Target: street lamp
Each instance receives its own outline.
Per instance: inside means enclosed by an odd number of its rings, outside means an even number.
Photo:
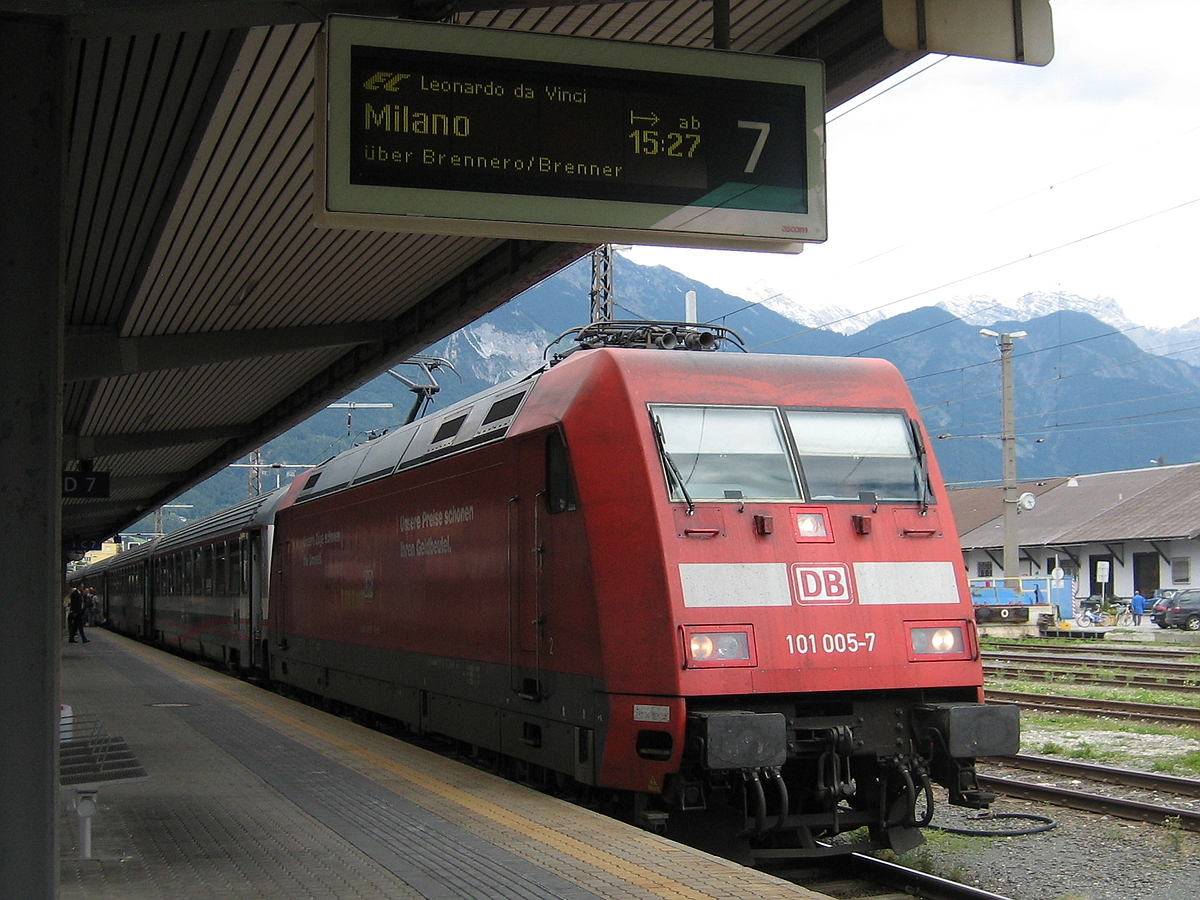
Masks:
[[[1017,494],[1015,421],[1011,359],[1014,339],[1026,338],[1027,332],[1021,331],[1000,333],[984,328],[979,332],[982,336],[997,338],[1000,352],[1001,372],[1002,421],[1003,495],[1003,565],[1005,580],[1008,586],[1020,592],[1019,566],[1019,545],[1017,531],[1018,498]]]

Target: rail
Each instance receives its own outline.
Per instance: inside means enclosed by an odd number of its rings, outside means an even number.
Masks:
[[[1105,795],[1012,779],[980,774],[978,780],[980,786],[1007,796],[1043,802],[1078,810],[1093,812],[1125,819],[1161,825],[1174,824],[1185,831],[1200,831],[1200,813],[1192,810],[1171,807],[1158,803],[1149,803]]]

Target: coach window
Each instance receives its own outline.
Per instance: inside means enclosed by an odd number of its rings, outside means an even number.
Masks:
[[[577,509],[577,500],[571,479],[566,448],[560,433],[554,430],[546,439],[546,497],[549,513],[554,514]]]
[[[213,594],[214,581],[213,576],[213,548],[210,544],[201,549],[201,576],[204,594],[210,596]]]
[[[214,595],[219,596],[228,596],[228,561],[227,546],[225,541],[218,541],[214,546]]]
[[[779,416],[775,408],[676,406],[652,406],[651,414],[661,439],[667,478],[673,500],[683,500],[687,496],[694,500],[755,499],[800,499],[799,485],[787,451]]]
[[[925,476],[913,440],[908,418],[903,413],[835,410],[789,410],[786,417],[800,456],[800,465],[811,500],[858,500],[862,492],[870,492],[882,501],[916,501],[924,499]]]

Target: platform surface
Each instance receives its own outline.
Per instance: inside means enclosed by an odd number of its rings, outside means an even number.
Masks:
[[[100,786],[91,827],[91,858],[82,858],[74,789],[62,788],[60,896],[66,900],[214,900],[327,898],[331,900],[459,900],[706,900],[820,900],[821,895],[653,835],[278,696],[228,676],[95,629],[88,644],[62,645],[62,696],[75,715],[96,717],[108,734],[125,738],[149,778]]]

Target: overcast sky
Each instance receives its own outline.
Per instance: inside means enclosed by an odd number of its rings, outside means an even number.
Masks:
[[[1200,317],[1197,286],[1200,233],[1200,69],[1194,48],[1200,29],[1200,0],[1052,0],[1056,58],[1045,68],[960,58],[928,57],[874,90],[829,113],[827,131],[829,239],[796,255],[634,248],[626,254],[639,264],[662,264],[735,295],[766,286],[818,308],[836,304],[857,311],[882,307],[888,315],[955,296],[985,295],[1008,301],[1031,291],[1059,291],[1115,299],[1133,321],[1150,326],[1173,326]]]

